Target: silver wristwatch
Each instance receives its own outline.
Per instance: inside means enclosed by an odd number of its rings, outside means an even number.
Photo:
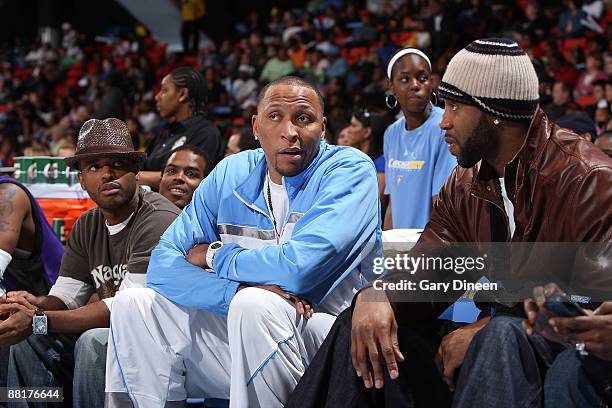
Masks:
[[[220,241],[216,241],[212,243],[208,246],[208,247],[206,255],[206,263],[208,266],[208,268],[213,269],[213,262],[215,254],[223,245],[224,244]]]
[[[33,334],[38,335],[47,335],[47,317],[42,309],[38,308],[35,313],[32,324],[33,330]]]

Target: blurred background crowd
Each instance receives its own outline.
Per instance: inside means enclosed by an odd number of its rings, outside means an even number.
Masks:
[[[330,142],[360,146],[348,124],[354,113],[364,108],[383,113],[389,124],[399,111],[386,109],[384,101],[387,84],[384,68],[388,58],[400,47],[413,46],[425,51],[432,59],[435,86],[452,55],[474,39],[489,36],[514,37],[531,56],[540,80],[540,103],[552,120],[571,120],[575,126],[581,125],[593,139],[611,129],[612,83],[612,13],[609,2],[598,0],[585,1],[573,0],[540,2],[492,0],[369,0],[365,1],[315,0],[308,2],[267,2],[265,7],[257,7],[257,2],[245,2],[240,17],[224,28],[222,35],[213,31],[214,7],[202,0],[182,0],[174,4],[181,16],[182,49],[174,49],[156,39],[144,25],[135,20],[130,24],[111,24],[96,35],[80,33],[72,22],[63,22],[56,37],[46,40],[39,34],[3,39],[0,51],[0,167],[12,166],[14,157],[21,155],[72,155],[79,127],[89,118],[117,117],[126,121],[135,145],[142,150],[166,125],[158,113],[156,99],[161,79],[176,67],[187,65],[199,69],[206,80],[208,117],[220,130],[225,141],[229,141],[228,153],[253,146],[246,130],[255,111],[257,93],[265,83],[288,74],[297,74],[316,84],[325,96]],[[374,136],[373,144],[382,145],[382,133]]]

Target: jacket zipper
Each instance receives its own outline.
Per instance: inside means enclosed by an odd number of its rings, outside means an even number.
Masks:
[[[506,229],[506,240],[507,242],[511,241],[508,238],[509,233],[508,216],[505,211],[505,209],[503,209],[497,204],[492,201],[482,197],[480,197],[476,195],[472,192],[470,192],[470,195],[476,198],[490,203],[500,210],[504,214],[507,216],[504,218]]]

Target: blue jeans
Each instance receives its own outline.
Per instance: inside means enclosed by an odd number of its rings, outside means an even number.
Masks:
[[[32,335],[27,339],[11,347],[9,360],[8,387],[64,387],[64,406],[70,406],[71,399],[74,407],[79,408],[83,407],[100,408],[104,407],[104,398],[106,355],[108,332],[108,328],[99,328],[89,330],[80,335],[52,334],[41,336]],[[9,407],[41,407],[45,404],[9,403]],[[60,404],[50,404],[46,406],[63,406]]]
[[[538,334],[527,336],[521,325],[522,317],[496,316],[481,330],[473,337],[460,370],[452,407],[509,407],[541,407],[543,399],[543,385],[544,375],[558,353],[562,350],[563,346],[548,341]]]
[[[601,399],[594,387],[593,380],[602,382],[605,378],[595,378],[587,373],[589,363],[605,365],[605,362],[589,357],[583,360],[579,358],[576,351],[572,348],[569,348],[558,355],[553,364],[549,369],[546,376],[544,387],[545,395],[544,402],[545,408],[594,407],[599,407]],[[609,371],[608,373],[609,378],[612,377]],[[610,363],[607,363],[609,368]]]

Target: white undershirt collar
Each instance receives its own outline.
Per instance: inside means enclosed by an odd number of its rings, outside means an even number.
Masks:
[[[109,225],[107,220],[105,220],[105,224],[108,230],[110,235],[115,235],[123,230],[127,225],[129,223],[135,212],[132,212],[127,219],[120,223],[113,225]]]
[[[507,217],[510,235],[511,239],[513,237],[516,227],[514,216],[514,206],[508,196],[505,186],[505,180],[502,176],[499,180],[501,189],[502,199]]]

